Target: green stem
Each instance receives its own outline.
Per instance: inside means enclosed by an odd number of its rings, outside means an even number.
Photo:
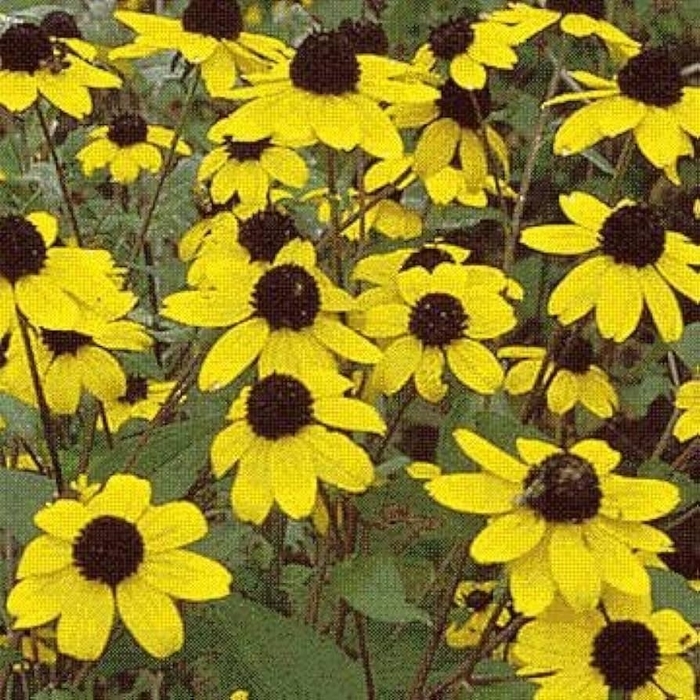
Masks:
[[[66,206],[76,240],[79,246],[82,246],[82,237],[76,213],[70,194],[65,176],[65,170],[59,158],[44,115],[37,101],[35,108],[44,137],[50,152],[63,198]]]
[[[17,309],[20,330],[35,392],[41,421],[51,463],[51,470],[56,486],[57,494],[61,496],[64,492],[64,483],[62,471],[58,454],[56,433],[44,392],[31,342],[29,327],[29,320]]]

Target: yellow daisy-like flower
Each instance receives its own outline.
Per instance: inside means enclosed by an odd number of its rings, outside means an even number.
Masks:
[[[679,700],[695,700],[695,675],[691,664],[681,656],[699,642],[697,632],[676,610],[666,609],[629,616],[606,610],[605,614],[596,610],[576,615],[562,609],[558,614],[550,614],[527,624],[520,630],[512,654],[522,664],[517,673],[524,675],[537,674],[533,680],[539,687],[534,696],[535,700],[556,700],[575,697],[580,700],[608,700],[612,692],[620,693],[631,700],[663,700],[670,697]]]
[[[110,320],[95,315],[85,318],[71,330],[60,330],[40,329],[41,341],[51,355],[43,377],[43,384],[47,402],[52,411],[61,414],[71,414],[76,413],[83,389],[104,403],[113,402],[126,393],[127,387],[126,375],[119,362],[109,350],[121,350],[142,351],[150,347],[152,341],[142,326],[134,321],[116,319]]]
[[[692,139],[700,137],[700,87],[684,85],[680,70],[667,48],[650,48],[630,58],[614,79],[606,79],[584,71],[574,71],[569,74],[586,88],[582,91],[556,96],[544,104],[551,105],[572,101],[587,100],[591,102],[565,119],[555,135],[554,152],[561,155],[580,153],[606,137],[614,137],[632,130],[636,142],[644,157],[656,167],[661,169],[674,184],[680,184],[677,168],[678,158],[695,153]]]
[[[441,86],[439,98],[428,102],[397,105],[390,109],[390,114],[399,128],[423,127],[413,155],[384,161],[376,164],[367,171],[366,179],[367,189],[375,189],[397,181],[406,186],[417,176],[423,182],[430,197],[436,204],[445,205],[455,200],[466,206],[483,207],[487,205],[487,192],[495,193],[500,189],[503,194],[514,196],[506,182],[509,175],[509,157],[506,145],[497,132],[484,121],[491,109],[490,94],[487,87],[471,91],[465,90],[450,79]],[[490,164],[494,161],[498,163],[498,172],[492,174]]]
[[[558,415],[566,413],[579,404],[601,418],[610,418],[618,405],[617,393],[604,370],[594,364],[594,353],[590,341],[576,335],[563,340],[542,377],[542,382],[546,389],[545,395],[548,409]],[[506,374],[504,388],[513,395],[522,395],[532,391],[539,376],[546,356],[546,350],[540,347],[526,346],[508,346],[498,350],[498,358],[516,361]]]
[[[362,492],[372,483],[374,476],[372,463],[365,451],[348,436],[339,431],[361,431],[382,434],[385,428],[382,418],[372,406],[345,395],[353,386],[353,382],[335,372],[319,369],[310,364],[306,370],[292,373],[282,372],[263,373],[260,379],[244,389],[233,403],[227,417],[230,422],[215,438],[210,451],[214,474],[220,477],[237,464],[231,495],[233,512],[243,520],[261,524],[275,503],[291,518],[302,518],[311,514],[316,504],[318,479],[352,493]]]
[[[184,642],[183,622],[173,599],[204,601],[223,597],[229,594],[231,575],[222,565],[208,558],[181,548],[202,538],[207,532],[206,520],[199,509],[190,502],[176,501],[160,505],[151,505],[151,487],[149,481],[130,475],[113,475],[102,490],[85,503],[62,498],[35,514],[34,522],[43,533],[26,546],[17,569],[18,582],[8,596],[7,607],[17,629],[37,627],[58,618],[57,643],[60,652],[79,659],[92,660],[99,658],[107,644],[116,612],[138,644],[154,657],[163,658],[179,650]]]
[[[126,391],[118,397],[110,399],[104,402],[104,413],[108,429],[113,432],[118,431],[122,425],[132,418],[150,421],[154,418],[171,393],[176,383],[172,381],[155,381],[134,375],[126,375]],[[103,428],[102,423],[98,420],[98,426]]]
[[[675,400],[675,406],[683,412],[678,419],[673,430],[673,434],[681,441],[687,441],[694,437],[700,437],[700,379],[694,379],[686,382],[678,388]]]
[[[425,483],[428,494],[439,503],[454,510],[491,516],[487,525],[471,543],[471,556],[481,564],[505,562],[515,608],[526,615],[537,615],[552,603],[557,593],[575,610],[591,609],[597,605],[604,584],[634,596],[648,596],[650,592],[649,576],[633,551],[653,552],[670,551],[672,542],[664,533],[644,523],[669,513],[679,501],[678,489],[666,481],[625,477],[611,473],[620,463],[621,455],[602,440],[584,439],[566,450],[537,439],[517,438],[518,459],[470,430],[460,429],[453,434],[463,453],[485,470],[478,473],[457,473],[441,475]]]
[[[0,390],[9,394],[30,405],[35,406],[37,401],[35,388],[32,379],[31,372],[24,343],[19,328],[15,327],[5,333],[0,340]],[[50,355],[40,343],[34,343],[34,361],[41,376],[50,362]],[[35,337],[33,329],[29,329],[30,337]]]
[[[523,25],[528,26],[534,24],[540,28],[559,22],[559,26],[563,32],[578,38],[595,36],[603,41],[613,56],[628,58],[640,52],[641,44],[605,19],[606,10],[604,0],[548,0],[545,8],[533,7],[520,2],[510,3],[507,8],[494,11],[490,15],[491,19],[516,27]]]
[[[110,254],[104,250],[90,250],[58,245],[58,220],[47,212],[37,211],[24,216],[8,215],[0,216],[0,331],[3,335],[15,325],[16,308],[35,325],[53,329],[72,329],[87,307],[105,314],[114,313],[135,300],[133,294],[119,290],[120,272]]]
[[[110,125],[97,127],[89,133],[90,143],[77,152],[76,157],[81,164],[85,174],[89,176],[99,169],[108,168],[113,179],[122,184],[129,184],[136,180],[142,169],[152,173],[158,172],[163,164],[161,149],[170,149],[176,136],[172,129],[156,125],[150,125],[137,113],[123,113],[114,117]],[[175,145],[175,153],[186,156],[191,154],[191,148],[179,138]]]
[[[237,248],[238,219],[231,209],[223,205],[215,205],[207,208],[204,216],[183,233],[182,237],[178,243],[178,255],[183,262],[191,262],[210,248],[217,254],[220,248],[225,250]]]
[[[68,50],[63,41],[53,40],[43,28],[30,22],[21,22],[10,25],[0,36],[0,104],[12,112],[21,112],[35,104],[41,95],[62,111],[80,120],[92,112],[93,104],[89,88],[119,88],[122,81],[118,76],[92,65],[75,52]]]
[[[335,354],[362,363],[376,363],[382,355],[377,348],[342,323],[337,314],[353,309],[354,301],[348,293],[334,285],[317,267],[315,250],[311,242],[295,239],[284,246],[276,255],[273,262],[256,262],[245,264],[232,260],[202,259],[205,263],[190,270],[190,280],[198,289],[171,294],[164,301],[163,316],[186,324],[205,327],[232,327],[222,335],[208,352],[200,371],[199,384],[206,391],[227,385],[258,357],[258,369],[265,375],[276,369],[281,371],[292,370],[301,366],[335,369]]]
[[[268,204],[268,194],[275,181],[297,189],[305,186],[308,176],[308,169],[303,158],[290,148],[274,144],[269,138],[254,142],[238,141],[218,129],[216,123],[209,132],[209,139],[221,144],[204,157],[199,167],[197,177],[202,182],[210,180],[210,191],[213,202],[219,204],[227,202],[237,195],[241,205],[251,211],[262,209]]]
[[[350,40],[341,31],[316,31],[305,38],[291,59],[285,59],[265,73],[248,74],[244,77],[252,85],[232,90],[228,96],[233,100],[250,100],[219,123],[235,138],[246,141],[254,141],[267,138],[296,146],[311,145],[320,142],[339,150],[349,151],[359,146],[371,155],[381,158],[399,157],[404,149],[398,131],[380,105],[433,99],[437,96],[434,88],[415,79],[415,71],[409,64],[374,54],[356,53]]]
[[[236,0],[190,0],[180,19],[130,11],[116,11],[113,16],[134,31],[137,35],[133,43],[119,47],[110,52],[110,59],[139,58],[163,51],[177,51],[190,63],[200,67],[202,79],[210,95],[214,97],[225,97],[237,81],[239,70],[246,72],[262,70],[272,62],[277,61],[289,53],[289,49],[281,41],[264,35],[245,32],[240,8]]]
[[[487,67],[508,70],[514,68],[519,59],[513,48],[522,43],[546,27],[550,22],[524,22],[514,27],[489,16],[478,19],[463,12],[460,16],[453,17],[431,30],[428,43],[421,47],[416,54],[415,63],[432,68],[439,59],[449,63],[449,75],[456,84],[466,90],[478,90],[485,86],[487,79]]]
[[[460,582],[455,589],[454,600],[456,608],[451,616],[451,620],[445,632],[445,636],[447,645],[457,649],[474,646],[480,642],[489,621],[494,613],[496,602],[494,596],[494,592],[498,584],[496,581],[465,581]],[[512,614],[508,609],[504,608],[497,622],[499,627],[504,626],[511,620]]]
[[[394,301],[381,300],[377,305],[365,309],[362,332],[370,337],[389,340],[383,357],[373,370],[373,379],[378,389],[388,394],[394,394],[413,377],[418,393],[428,401],[437,402],[445,396],[447,389],[443,376],[446,362],[460,383],[479,393],[490,394],[499,388],[503,380],[503,371],[496,357],[480,341],[497,337],[513,328],[516,322],[512,307],[501,295],[503,284],[500,275],[491,274],[491,268],[484,266],[467,267],[443,262],[431,272],[423,267],[413,267],[399,274],[396,281],[399,298]]]
[[[597,327],[603,337],[622,342],[637,329],[645,304],[662,339],[667,342],[679,339],[684,328],[680,306],[671,288],[676,289],[696,302],[700,301],[700,275],[689,266],[700,264],[700,246],[694,244],[683,234],[666,230],[659,216],[648,205],[622,200],[613,209],[591,195],[581,192],[559,197],[560,206],[572,224],[553,224],[528,228],[523,231],[521,241],[526,246],[549,254],[578,255],[593,253],[565,276],[550,296],[547,309],[564,325],[570,324],[594,309]]]

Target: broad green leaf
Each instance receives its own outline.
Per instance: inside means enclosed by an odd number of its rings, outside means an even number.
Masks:
[[[34,473],[5,469],[0,469],[0,529],[5,529],[12,533],[20,543],[24,544],[32,538],[38,531],[33,524],[33,516],[43,505],[52,500],[54,492],[54,483],[46,477]]]
[[[677,610],[692,625],[700,625],[700,594],[691,588],[687,580],[679,574],[672,571],[655,568],[649,568],[652,585],[652,595],[655,609],[664,608],[671,608]]]
[[[427,612],[406,601],[405,588],[397,567],[392,558],[387,555],[374,555],[367,557],[359,557],[351,561],[341,563],[335,569],[332,575],[332,584],[336,592],[345,599],[351,607],[370,618],[386,622],[417,622],[431,623]]]
[[[673,349],[687,367],[693,372],[700,364],[700,321],[686,326],[683,334],[680,340],[673,345]]]

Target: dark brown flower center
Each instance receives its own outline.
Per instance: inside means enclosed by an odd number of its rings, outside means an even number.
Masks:
[[[47,249],[41,234],[29,220],[19,216],[10,215],[0,218],[0,274],[12,284],[25,275],[38,273],[44,265],[47,255]]]
[[[143,377],[135,375],[128,375],[127,378],[126,392],[123,396],[119,397],[119,401],[128,404],[133,405],[148,397],[148,381]]]
[[[425,345],[441,347],[450,343],[462,337],[468,322],[468,318],[460,301],[451,294],[439,293],[429,293],[420,298],[411,311],[409,321],[409,331]]]
[[[600,247],[604,254],[611,256],[617,264],[628,264],[640,268],[656,263],[663,254],[665,247],[665,231],[660,217],[646,204],[624,206],[611,213],[605,221],[599,234]]]
[[[119,146],[124,147],[140,143],[145,142],[148,134],[146,121],[139,114],[133,113],[123,113],[114,117],[111,122],[107,135],[108,139]]]
[[[299,47],[290,65],[290,76],[293,84],[298,88],[322,95],[340,95],[355,91],[360,77],[360,67],[351,43],[345,35],[339,31],[318,31],[307,36]]]
[[[479,589],[475,589],[468,594],[464,599],[464,605],[468,608],[475,611],[480,611],[486,609],[493,601],[493,593],[491,592]]]
[[[567,334],[553,352],[553,359],[555,363],[559,368],[568,370],[576,374],[585,374],[593,363],[594,359],[593,347],[589,341],[577,335],[572,336]]]
[[[287,214],[274,209],[268,208],[257,213],[240,223],[238,238],[240,244],[247,249],[250,255],[251,261],[258,261],[273,262],[279,251],[290,241],[301,236],[292,217]]]
[[[441,94],[437,104],[441,117],[455,120],[461,127],[473,130],[479,129],[483,121],[491,111],[490,93],[487,87],[477,90],[466,90],[462,88],[450,78],[445,83],[441,88]]]
[[[191,0],[182,15],[182,26],[186,31],[213,37],[220,40],[236,40],[243,29],[243,20],[240,8],[236,0]]]
[[[56,356],[60,355],[69,354],[75,355],[81,347],[92,344],[92,337],[73,331],[53,330],[42,328],[41,333],[42,340],[49,350]]]
[[[596,19],[603,19],[605,16],[605,4],[604,0],[547,0],[547,9],[564,13],[579,14],[585,14]]]
[[[264,273],[257,283],[253,293],[253,304],[257,314],[265,319],[273,329],[288,328],[298,331],[313,324],[321,306],[320,290],[314,277],[301,266],[289,263],[277,266]]]
[[[9,27],[0,37],[0,66],[4,70],[33,73],[41,68],[43,64],[53,57],[53,47],[48,35],[43,29],[33,23],[23,22]]]
[[[446,251],[435,247],[424,246],[409,255],[401,266],[400,271],[404,271],[416,267],[421,267],[431,272],[440,264],[444,262],[455,262],[454,258]]]
[[[121,518],[107,515],[98,517],[89,522],[80,532],[73,545],[73,562],[86,580],[98,581],[114,587],[136,572],[144,559],[145,550],[143,539],[135,525]]]
[[[594,517],[598,512],[603,497],[598,477],[590,463],[575,455],[562,453],[549,456],[539,464],[531,468],[523,483],[524,493],[523,502],[550,522],[580,523]]]
[[[661,658],[659,643],[652,631],[641,622],[629,620],[611,621],[595,636],[590,664],[601,672],[609,689],[618,691],[631,692],[640,688],[653,679],[655,673],[659,666]]]
[[[252,387],[247,402],[247,420],[256,435],[271,440],[293,435],[313,421],[312,396],[307,387],[299,380],[288,375],[274,373],[256,382]]]
[[[648,105],[660,107],[667,107],[681,102],[683,82],[679,67],[666,48],[662,47],[648,49],[629,59],[628,63],[618,72],[617,81],[621,92],[628,97]]]
[[[270,139],[264,139],[252,142],[239,141],[235,141],[230,137],[225,137],[224,144],[226,151],[230,158],[238,161],[259,160],[266,149],[270,147],[271,143]]]
[[[65,11],[58,10],[50,12],[44,16],[40,23],[40,26],[48,36],[62,38],[81,38],[82,35],[73,16]]]
[[[389,50],[389,44],[387,35],[382,25],[372,22],[367,19],[354,20],[347,18],[342,20],[338,28],[339,32],[348,39],[353,50],[357,54],[364,54],[387,55]]]
[[[460,16],[451,18],[438,26],[431,29],[429,36],[429,45],[434,55],[438,58],[449,60],[466,51],[472,43],[474,36],[472,25],[473,19],[465,16]]]

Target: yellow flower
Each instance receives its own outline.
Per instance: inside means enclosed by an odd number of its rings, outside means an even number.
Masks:
[[[630,58],[614,79],[609,80],[584,71],[572,71],[569,75],[583,85],[584,90],[555,97],[545,103],[546,106],[572,101],[589,100],[588,104],[576,111],[564,121],[555,135],[554,152],[563,156],[578,153],[598,143],[603,137],[614,137],[631,130],[638,146],[645,158],[656,167],[661,169],[674,184],[680,184],[676,163],[680,157],[694,154],[693,139],[700,137],[700,87],[684,86],[680,70],[667,48],[650,48]]]
[[[132,418],[150,421],[154,418],[171,393],[175,385],[175,381],[155,381],[134,375],[126,375],[126,388],[123,394],[117,397],[111,397],[103,402],[104,413],[108,429],[113,432],[118,431],[122,425]],[[98,420],[98,426],[103,427],[102,422]]]
[[[281,61],[269,71],[244,76],[251,86],[231,90],[228,97],[235,100],[250,100],[219,123],[237,140],[252,141],[268,138],[295,146],[311,145],[320,142],[339,150],[350,151],[359,146],[371,155],[382,158],[397,157],[404,151],[400,135],[380,104],[435,99],[436,89],[417,80],[406,79],[415,71],[409,64],[372,54],[357,54],[348,38],[341,31],[316,31],[305,38],[292,57]]]
[[[549,0],[546,8],[533,7],[520,2],[509,3],[507,8],[494,11],[489,15],[491,19],[516,27],[536,26],[542,28],[558,22],[562,31],[578,38],[582,37],[595,36],[602,40],[614,57],[629,57],[637,54],[641,47],[640,43],[629,36],[615,26],[605,20],[605,0]]]
[[[33,382],[25,348],[19,327],[13,327],[12,330],[8,330],[0,340],[0,390],[13,396],[25,403],[33,406],[37,405],[36,393]],[[35,364],[41,377],[50,361],[50,355],[42,345],[36,342],[33,347]],[[33,341],[36,337],[34,330],[30,328],[29,333]]]
[[[86,175],[91,176],[97,169],[108,168],[114,181],[124,184],[131,184],[137,177],[142,169],[154,173],[161,169],[163,162],[160,149],[170,149],[175,139],[174,131],[165,127],[147,124],[141,116],[135,113],[122,113],[113,118],[110,126],[102,126],[92,129],[89,135],[90,142],[75,154]],[[174,148],[176,153],[186,156],[191,154],[191,148],[179,138]]]
[[[131,293],[120,291],[120,272],[109,253],[104,250],[90,250],[58,245],[58,220],[47,212],[37,211],[24,216],[8,215],[0,216],[0,333],[4,334],[15,325],[16,308],[36,326],[54,329],[70,330],[88,308],[108,315],[136,299]]]
[[[388,394],[394,394],[413,377],[417,391],[426,401],[437,402],[444,397],[448,388],[443,376],[446,363],[460,383],[479,393],[491,394],[499,388],[503,379],[503,370],[493,353],[480,341],[497,337],[513,328],[516,321],[512,307],[501,295],[503,284],[500,272],[484,266],[467,267],[450,263],[441,263],[430,272],[423,267],[413,267],[397,275],[398,298],[394,300],[378,296],[376,304],[363,309],[362,332],[370,337],[389,341],[386,346],[384,356],[374,368],[372,379],[378,389]]]
[[[466,90],[475,90],[483,88],[487,79],[487,67],[508,70],[514,68],[518,59],[513,47],[517,46],[547,26],[548,22],[523,23],[514,27],[489,16],[479,20],[468,16],[464,11],[461,15],[453,17],[431,30],[428,43],[419,49],[415,59],[416,63],[431,69],[439,59],[449,62],[449,75],[456,84]]]
[[[126,393],[127,387],[126,375],[119,362],[109,350],[116,349],[120,350],[143,351],[151,345],[151,340],[142,326],[136,322],[117,318],[109,320],[96,315],[84,318],[70,330],[40,329],[41,341],[51,356],[42,379],[47,402],[52,411],[62,414],[72,414],[77,410],[83,390],[105,403],[113,402]]]
[[[211,180],[210,189],[212,199],[215,204],[226,203],[236,194],[241,205],[249,207],[249,211],[262,209],[267,205],[269,189],[277,182],[297,189],[304,186],[308,178],[308,168],[303,158],[290,148],[273,143],[269,138],[256,141],[235,140],[227,131],[226,119],[212,126],[208,133],[209,138],[220,145],[205,156],[200,165],[197,176],[200,181]]]
[[[472,542],[470,551],[473,558],[480,564],[506,563],[511,593],[516,609],[528,615],[539,614],[552,603],[557,593],[575,610],[593,609],[599,602],[603,584],[635,596],[650,596],[649,576],[633,551],[658,552],[671,550],[671,541],[664,533],[644,523],[669,513],[679,501],[678,488],[665,481],[620,476],[611,472],[620,464],[621,455],[602,440],[592,439],[581,440],[566,450],[537,439],[517,438],[518,459],[470,430],[460,429],[454,432],[455,440],[467,457],[482,466],[483,472],[445,474],[429,480],[425,486],[431,497],[444,506],[463,512],[490,515],[489,523]]]
[[[246,72],[262,70],[272,62],[277,61],[289,53],[289,49],[279,40],[264,35],[245,32],[240,8],[236,0],[190,0],[180,19],[129,11],[116,11],[113,16],[138,34],[133,43],[119,47],[110,52],[110,59],[139,58],[163,51],[178,51],[186,61],[200,67],[203,81],[210,95],[214,97],[225,97],[237,81],[239,70]]]
[[[679,387],[676,395],[675,404],[677,408],[683,411],[675,424],[673,432],[676,437],[681,441],[686,441],[694,437],[700,437],[700,379],[694,379],[686,382]]]
[[[194,504],[184,501],[151,505],[151,487],[148,481],[131,475],[111,476],[101,491],[85,503],[63,498],[45,507],[35,515],[34,522],[43,533],[29,543],[23,552],[17,570],[18,581],[8,596],[7,607],[17,629],[34,628],[58,618],[57,643],[59,652],[84,660],[95,660],[104,652],[117,613],[138,644],[154,657],[163,658],[179,650],[184,640],[183,622],[173,599],[201,601],[224,597],[229,593],[231,575],[220,563],[181,548],[202,538],[208,532],[205,518]]]
[[[497,581],[473,581],[465,580],[458,583],[454,595],[454,601],[456,608],[451,616],[451,620],[445,632],[447,646],[458,649],[466,647],[476,646],[480,641],[488,623],[494,613],[496,602],[493,594],[497,585]],[[499,627],[506,625],[513,615],[504,607],[497,623]]]
[[[233,403],[227,416],[230,423],[215,438],[210,451],[214,474],[219,478],[237,464],[231,495],[233,512],[243,520],[262,523],[275,502],[291,518],[302,518],[311,514],[316,504],[318,479],[352,493],[362,492],[372,483],[374,475],[372,463],[365,451],[350,437],[338,431],[361,431],[381,434],[386,427],[377,410],[362,401],[343,395],[353,387],[353,382],[332,371],[320,369],[309,363],[308,369],[291,373],[283,372],[261,373],[261,378],[243,390]]]
[[[575,334],[563,340],[542,377],[542,383],[546,388],[546,396],[547,406],[553,413],[561,415],[573,409],[575,405],[580,404],[596,415],[602,418],[611,417],[618,404],[617,394],[606,373],[598,366],[594,364],[594,354],[590,342]],[[546,349],[532,346],[508,346],[498,350],[498,357],[516,361],[506,374],[504,388],[514,396],[532,392],[546,356]]]
[[[0,36],[0,104],[13,112],[21,112],[35,103],[41,95],[62,111],[78,119],[82,119],[92,112],[92,100],[89,88],[119,88],[122,80],[115,75],[92,65],[75,52],[68,49],[62,41],[53,39],[40,27],[30,22],[20,22],[10,25]]]
[[[538,674],[534,681],[539,687],[534,696],[535,700],[551,700],[574,697],[580,700],[608,700],[611,692],[622,693],[631,700],[696,699],[693,667],[681,656],[699,642],[697,632],[676,610],[664,609],[630,616],[617,614],[612,610],[601,611],[595,610],[576,615],[563,609],[556,614],[551,614],[526,624],[519,633],[512,653],[522,664],[518,672],[523,675]]]
[[[680,233],[665,230],[661,219],[649,206],[622,199],[613,209],[584,191],[559,197],[560,206],[572,224],[555,224],[531,227],[522,232],[521,242],[528,247],[550,254],[575,255],[592,254],[565,276],[550,296],[547,309],[564,325],[568,325],[595,309],[596,323],[602,336],[622,343],[639,325],[645,303],[662,339],[667,342],[679,339],[683,330],[683,321],[679,304],[672,290],[676,289],[696,302],[700,301],[700,275],[689,266],[700,264],[700,247]]]
[[[337,315],[354,307],[354,301],[348,293],[332,284],[317,266],[315,250],[310,242],[294,239],[278,251],[272,263],[262,262],[241,263],[235,260],[201,258],[202,264],[190,269],[190,281],[197,289],[172,294],[164,300],[163,316],[186,324],[204,327],[226,327],[230,328],[213,345],[203,362],[198,383],[207,391],[227,385],[258,357],[258,370],[265,375],[276,369],[280,371],[293,370],[301,365],[335,369],[335,354],[362,363],[376,363],[382,355],[375,346],[343,324]]]

